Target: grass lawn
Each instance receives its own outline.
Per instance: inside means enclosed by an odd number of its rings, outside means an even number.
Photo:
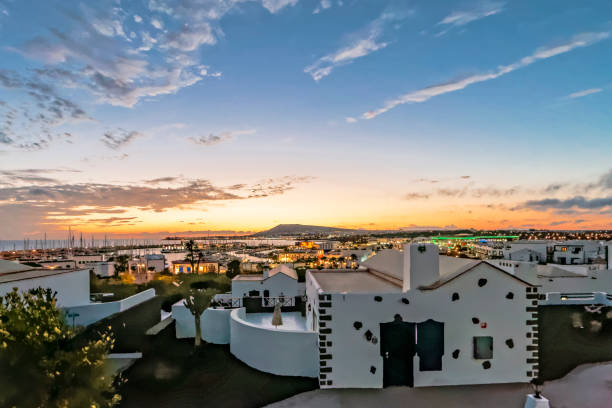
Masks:
[[[214,345],[205,343],[195,353],[192,339],[184,339],[178,340],[174,338],[174,324],[155,336],[151,336],[143,358],[124,373],[127,383],[119,390],[123,398],[120,408],[148,407],[152,408],[173,407],[187,408],[208,406],[213,407],[258,407],[287,398],[296,394],[318,388],[317,379],[278,376],[257,371],[232,356],[227,345]]]
[[[539,310],[539,327],[540,377],[546,381],[562,377],[578,365],[588,363],[612,361],[612,307],[602,308],[599,314],[586,312],[583,306],[541,306]]]

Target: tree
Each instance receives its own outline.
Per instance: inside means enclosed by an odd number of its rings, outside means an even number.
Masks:
[[[105,357],[113,347],[114,339],[109,328],[81,346],[77,346],[74,341],[76,332],[66,323],[63,312],[56,307],[56,294],[49,289],[37,289],[21,294],[16,289],[0,298],[0,382],[2,390],[0,394],[0,406],[49,408],[112,407],[120,401],[121,397],[115,393],[114,376],[109,376],[104,365]]]
[[[192,273],[198,273],[199,267],[200,262],[204,254],[198,249],[198,244],[192,239],[185,243],[185,248],[187,252],[185,257],[185,261],[189,262],[191,266]]]
[[[240,274],[240,267],[241,263],[239,260],[233,259],[235,260],[230,261],[227,266],[226,276],[230,279],[232,279],[239,274]]]
[[[128,255],[120,255],[116,257],[114,267],[115,265],[115,278],[117,278],[119,274],[120,273],[127,272],[128,270],[128,262],[129,258]]]
[[[201,343],[201,320],[200,318],[203,312],[209,307],[211,300],[217,291],[210,289],[199,289],[195,290],[191,289],[189,295],[185,300],[185,305],[194,317],[195,321],[195,347],[199,347]]]

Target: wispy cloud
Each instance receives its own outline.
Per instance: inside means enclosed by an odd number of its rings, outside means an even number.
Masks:
[[[539,200],[528,200],[518,208],[525,208],[543,211],[551,209],[570,209],[574,208],[579,209],[589,209],[587,210],[600,209],[612,206],[612,197],[592,198],[586,198],[582,196],[577,196],[564,199],[548,198]]]
[[[222,34],[218,21],[227,14],[245,3],[241,0],[190,0],[177,2],[170,0],[151,0],[147,2],[148,10],[154,16],[150,20],[150,25],[143,24],[143,16],[134,13],[131,2],[124,2],[120,5],[112,0],[107,0],[106,5],[83,3],[64,13],[65,19],[56,27],[51,27],[46,35],[40,35],[30,39],[20,46],[8,49],[33,59],[41,61],[55,68],[63,68],[62,75],[55,73],[54,82],[63,86],[78,87],[94,94],[98,102],[125,107],[133,107],[142,99],[171,94],[202,81],[206,77],[220,77],[221,73],[206,67],[203,71],[198,52],[202,47],[215,45]],[[271,13],[276,13],[287,7],[295,5],[299,0],[259,0],[258,2]],[[42,78],[49,72],[40,72]]]
[[[262,6],[267,9],[270,13],[274,14],[285,8],[285,7],[294,6],[298,3],[298,0],[262,0]]]
[[[313,12],[313,14],[319,14],[319,13],[332,7],[332,1],[330,0],[320,0],[319,4],[316,7]],[[339,2],[339,5],[342,5],[342,2]]]
[[[30,184],[17,186],[0,186],[0,231],[2,235],[18,236],[19,232],[46,229],[55,229],[66,224],[79,225],[87,225],[91,222],[102,223],[106,220],[115,224],[138,222],[139,217],[132,219],[116,216],[131,211],[163,212],[170,209],[204,208],[207,203],[237,200],[253,199],[283,194],[312,179],[307,176],[288,176],[265,179],[255,183],[243,183],[228,187],[217,186],[205,179],[187,179],[169,176],[151,180],[143,185],[128,184],[80,183],[68,183],[55,180],[30,180]],[[30,174],[32,171],[20,171],[21,174]],[[172,184],[160,186],[164,182]],[[171,183],[171,178],[177,181]]]
[[[232,140],[234,137],[242,135],[251,135],[256,133],[256,130],[252,129],[246,129],[248,130],[230,131],[225,131],[218,134],[210,134],[206,136],[195,137],[191,137],[190,140],[195,143],[200,145],[209,146],[213,146],[225,142]]]
[[[110,149],[117,150],[123,147],[131,142],[136,138],[142,135],[136,131],[129,131],[122,129],[117,129],[113,131],[106,131],[100,140]]]
[[[538,49],[534,53],[519,60],[509,65],[500,66],[492,72],[473,75],[461,79],[435,85],[402,95],[397,98],[388,101],[380,108],[366,112],[361,115],[361,119],[372,119],[400,105],[425,102],[434,97],[445,94],[461,90],[471,85],[492,80],[517,70],[528,66],[536,62],[569,52],[577,48],[581,48],[586,47],[598,42],[609,38],[610,32],[595,32],[593,33],[584,33],[574,36],[570,41],[556,46]]]
[[[421,193],[407,193],[409,194],[405,194],[403,198],[406,200],[412,200],[427,199],[431,196],[429,194]]]
[[[352,40],[350,44],[320,58],[314,64],[307,66],[304,70],[305,73],[311,75],[314,80],[318,81],[327,76],[336,68],[340,66],[352,63],[356,59],[363,57],[386,47],[389,43],[381,39],[388,24],[393,21],[396,21],[404,17],[407,13],[384,12],[382,15],[373,21],[363,30],[352,35]]]
[[[570,99],[574,99],[579,98],[598,93],[602,92],[604,90],[601,88],[589,88],[591,89],[587,89],[569,94],[566,98]]]
[[[438,33],[437,36],[445,35],[451,28],[464,26],[472,22],[491,16],[501,13],[505,4],[504,2],[495,2],[485,1],[475,8],[468,10],[455,11],[448,15],[437,24],[439,25],[449,27]]]

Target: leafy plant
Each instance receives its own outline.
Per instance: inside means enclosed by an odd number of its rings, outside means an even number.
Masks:
[[[198,290],[191,290],[189,294],[185,299],[185,305],[194,317],[195,321],[195,340],[194,344],[197,348],[201,343],[201,320],[200,318],[202,314],[209,306],[212,299],[216,292],[214,289],[200,289]]]
[[[239,274],[240,274],[240,266],[241,264],[239,260],[233,259],[235,260],[230,261],[227,266],[226,276],[230,279],[232,279]]]
[[[113,347],[114,339],[109,326],[95,338],[81,347],[72,344],[76,333],[66,322],[63,313],[56,306],[56,293],[40,288],[21,294],[16,289],[0,298],[0,382],[2,390],[0,394],[0,406],[48,408],[111,407],[117,404],[121,398],[115,391],[115,377],[108,374],[104,364],[106,356]]]

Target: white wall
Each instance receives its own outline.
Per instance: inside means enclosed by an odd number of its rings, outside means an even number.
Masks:
[[[551,278],[544,277],[537,279],[542,286],[541,292],[546,293],[553,292],[570,293],[605,292],[612,295],[612,270],[593,270],[588,272],[587,276],[583,277],[573,277]]]
[[[201,316],[202,339],[207,342],[215,344],[230,344],[230,314],[233,309],[219,309],[207,308]],[[194,317],[181,300],[172,306],[172,316],[176,322],[176,338],[191,338],[195,337],[195,326]]]
[[[232,297],[237,298],[241,298],[248,295],[248,292],[252,290],[256,290],[260,292],[260,296],[263,296],[264,289],[270,291],[269,297],[277,297],[282,294],[286,297],[294,297],[303,294],[303,291],[300,292],[300,286],[296,280],[282,273],[278,273],[267,279],[259,281],[237,280],[232,280]]]
[[[78,314],[74,320],[75,325],[86,326],[112,315],[127,310],[152,298],[155,296],[155,289],[148,289],[127,298],[118,301],[99,303],[91,303],[83,305],[62,308],[66,314],[66,320],[69,324],[73,325],[73,318],[67,316],[70,314]]]
[[[546,262],[547,258],[547,248],[550,243],[552,247],[553,243],[552,241],[549,243],[543,242],[530,243],[528,242],[509,242],[511,249],[509,250],[505,250],[504,253],[506,259],[508,259],[508,254],[522,249],[529,249],[540,254],[540,259]]]
[[[104,277],[111,277],[114,275],[115,269],[115,264],[112,262],[98,262],[93,265],[93,268],[94,272],[97,276]]]
[[[317,332],[295,331],[271,328],[263,328],[252,324],[244,320],[246,313],[244,308],[232,310],[230,324],[231,338],[230,349],[231,353],[251,367],[266,372],[279,375],[314,377],[318,377],[318,367]]]
[[[324,352],[332,355],[332,359],[327,361],[327,366],[332,368],[332,373],[326,373],[326,380],[332,380],[332,385],[321,386],[328,388],[358,388],[383,386],[383,359],[380,354],[380,323],[393,321],[396,313],[401,315],[404,321],[417,323],[432,319],[444,323],[444,354],[442,360],[442,371],[420,372],[415,360],[414,373],[415,386],[473,384],[487,383],[528,382],[527,372],[532,370],[532,365],[526,362],[532,355],[526,348],[532,341],[525,334],[533,329],[525,323],[533,317],[526,309],[533,301],[526,299],[526,286],[513,278],[493,270],[491,266],[481,264],[471,271],[432,291],[411,290],[405,293],[357,294],[331,294],[331,306],[325,314],[332,314],[332,320],[324,323],[333,331],[326,335],[325,341],[331,341],[333,345]],[[473,336],[493,336],[493,356],[490,369],[485,370],[482,365],[483,360],[473,359]],[[369,329],[378,340],[377,344],[367,341],[364,334]],[[486,329],[472,323],[473,316],[488,324]],[[480,288],[477,283],[480,278],[487,278],[487,284]],[[355,321],[361,322],[363,326],[359,331],[352,327]],[[459,359],[453,359],[451,355],[455,349],[460,350]],[[461,297],[458,301],[450,301],[454,291]],[[513,339],[514,347],[510,348],[504,343],[508,339]],[[514,300],[506,299],[506,294],[511,290],[514,294]],[[376,294],[383,298],[381,302],[374,301]],[[407,298],[410,304],[403,304],[401,298]],[[372,365],[376,370],[374,374],[369,371]]]
[[[15,287],[21,292],[40,287],[45,288],[50,288],[54,291],[57,291],[57,307],[67,307],[88,304],[90,301],[89,270],[76,270],[78,271],[65,272],[43,277],[0,283],[0,295],[4,295],[12,291]]]

